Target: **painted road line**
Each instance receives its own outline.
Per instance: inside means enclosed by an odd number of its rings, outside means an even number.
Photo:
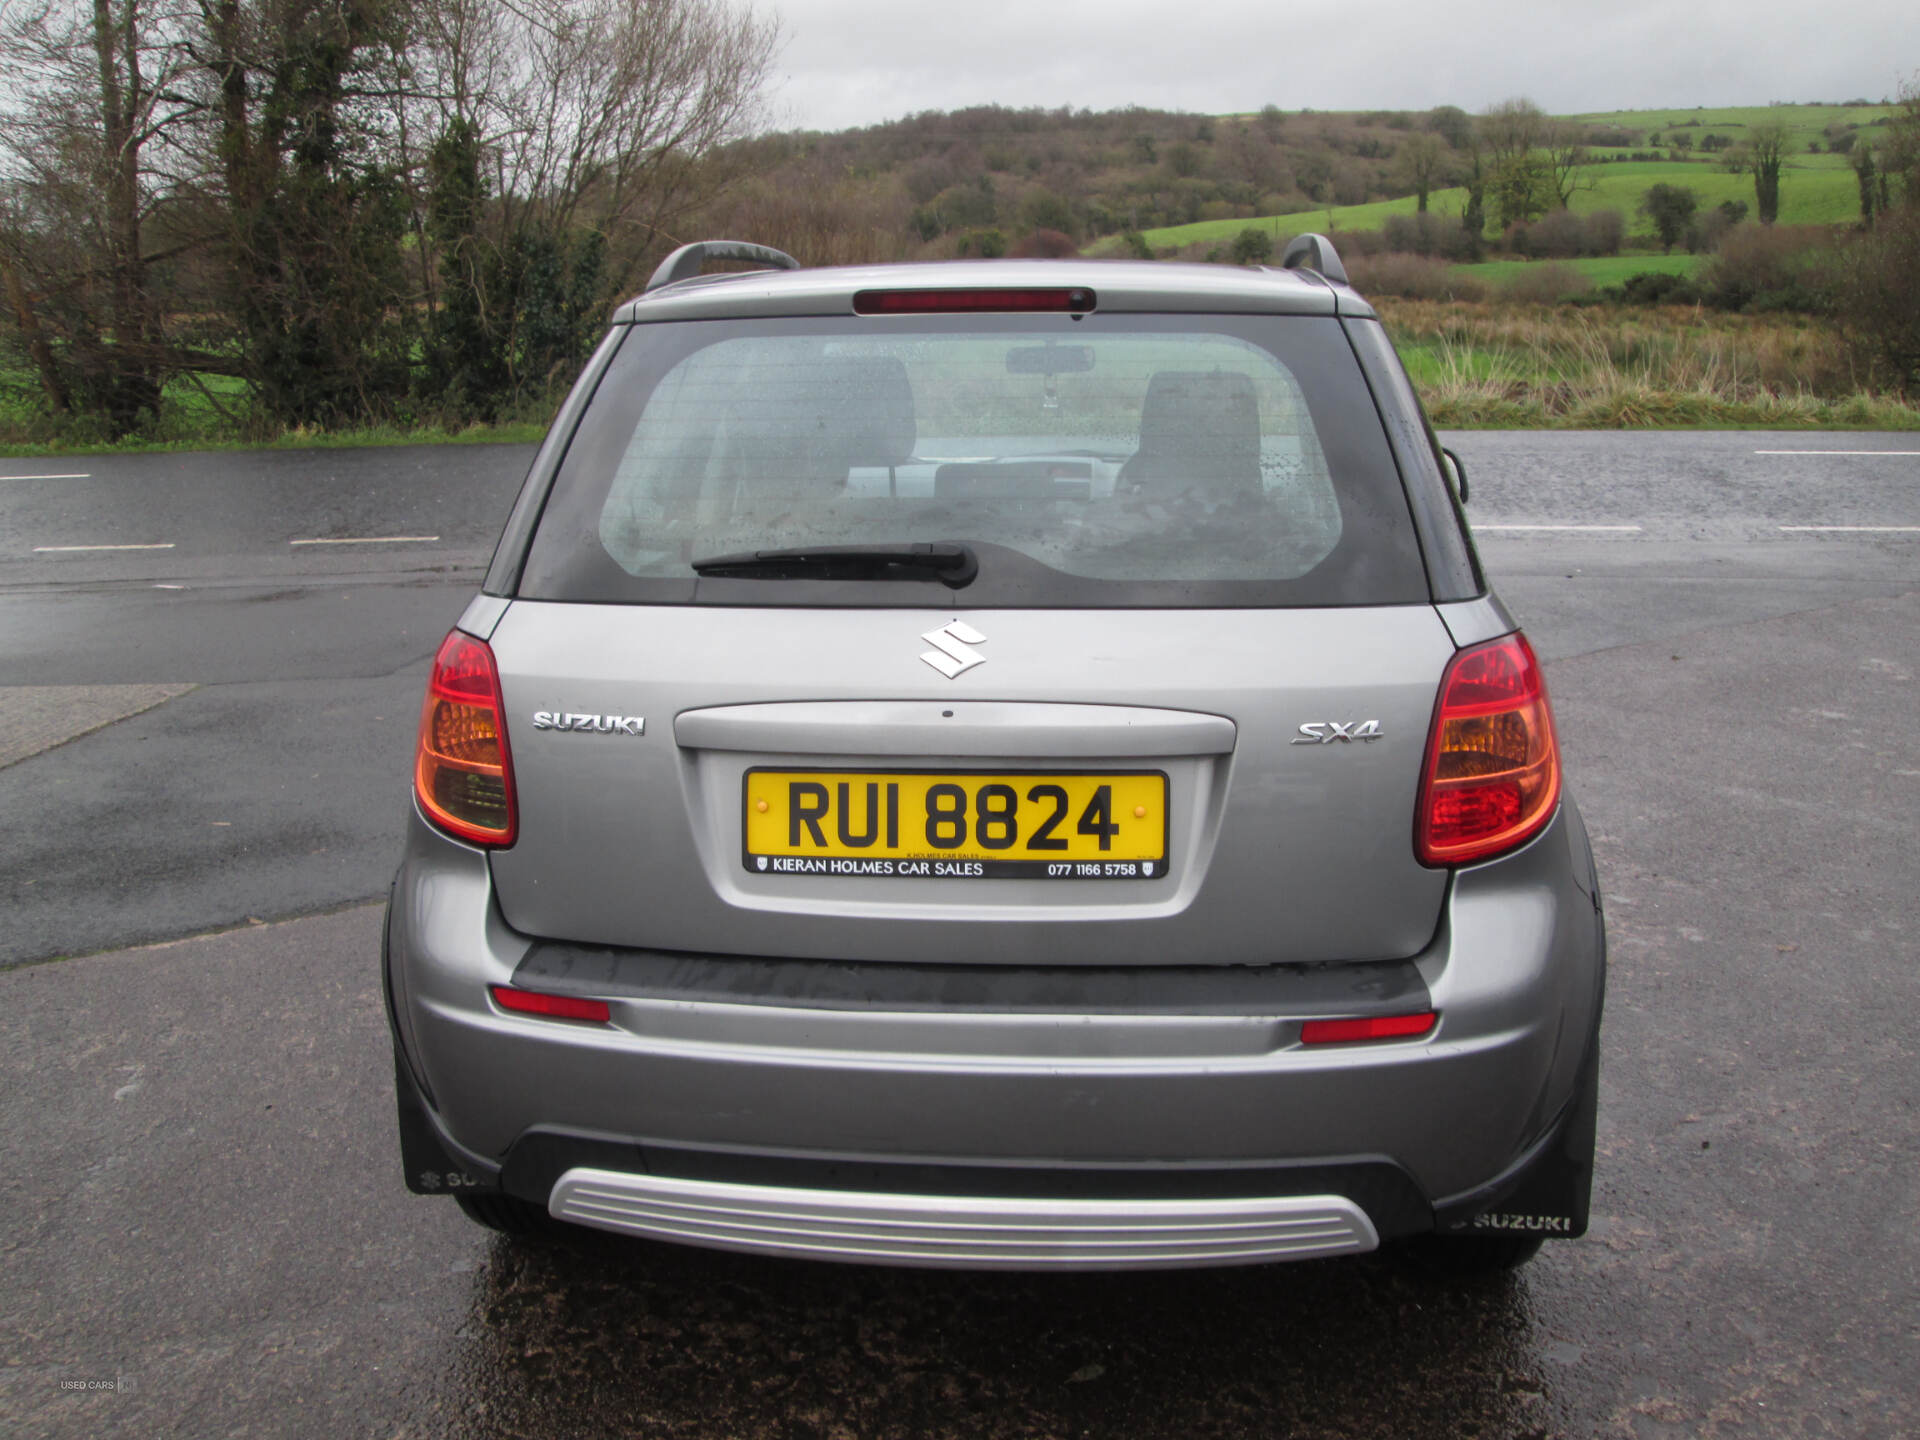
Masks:
[[[42,479],[53,480],[71,480],[91,478],[90,473],[67,474],[0,475],[0,481],[38,480]]]
[[[437,543],[441,538],[437,535],[425,536],[403,536],[295,539],[288,542],[292,546],[387,544],[422,544]]]
[[[66,553],[169,550],[176,548],[173,542],[143,544],[107,544],[87,545],[35,546],[33,553]]]
[[[1643,527],[1636,525],[1535,524],[1473,524],[1471,528],[1475,533],[1490,532],[1574,532],[1597,533],[1640,533]]]
[[[1753,454],[1767,456],[1831,456],[1854,457],[1920,457],[1920,451],[1858,450],[1755,450]]]
[[[1778,526],[1779,531],[1786,533],[1863,533],[1867,534],[1882,533],[1920,533],[1920,525],[1859,526],[1837,525],[1807,525],[1803,526]]]

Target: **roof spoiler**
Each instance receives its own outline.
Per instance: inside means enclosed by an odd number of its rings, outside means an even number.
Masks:
[[[1340,258],[1331,241],[1321,234],[1309,232],[1297,236],[1287,244],[1281,258],[1281,268],[1310,270],[1335,283],[1349,284],[1349,278]]]
[[[706,261],[727,260],[757,262],[767,268],[795,270],[803,267],[797,259],[780,250],[748,242],[728,240],[710,240],[684,245],[672,252],[655,270],[643,289],[643,294],[673,283],[701,275]]]

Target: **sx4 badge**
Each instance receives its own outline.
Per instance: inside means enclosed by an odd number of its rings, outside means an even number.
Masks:
[[[1289,742],[1294,745],[1366,742],[1382,738],[1382,732],[1378,721],[1370,719],[1356,722],[1306,722],[1299,725],[1299,735]]]

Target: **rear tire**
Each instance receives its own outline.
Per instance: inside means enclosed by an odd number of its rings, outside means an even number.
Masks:
[[[505,1235],[521,1239],[553,1234],[556,1224],[545,1210],[512,1196],[494,1193],[476,1195],[460,1194],[454,1197],[457,1205],[469,1219],[484,1227]]]
[[[1468,1235],[1434,1234],[1415,1237],[1405,1242],[1401,1253],[1412,1268],[1439,1278],[1466,1278],[1498,1275],[1518,1269],[1538,1253],[1544,1242],[1541,1236],[1511,1235]]]

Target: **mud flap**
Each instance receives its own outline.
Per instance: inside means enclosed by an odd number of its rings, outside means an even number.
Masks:
[[[1600,1044],[1596,1032],[1581,1071],[1574,1096],[1554,1133],[1494,1183],[1436,1207],[1436,1229],[1443,1234],[1533,1234],[1548,1238],[1576,1238],[1585,1234],[1588,1226],[1596,1140]]]
[[[407,1188],[415,1194],[479,1194],[499,1192],[498,1175],[457,1154],[445,1143],[430,1115],[397,1044],[394,1052],[397,1114],[403,1170]]]

